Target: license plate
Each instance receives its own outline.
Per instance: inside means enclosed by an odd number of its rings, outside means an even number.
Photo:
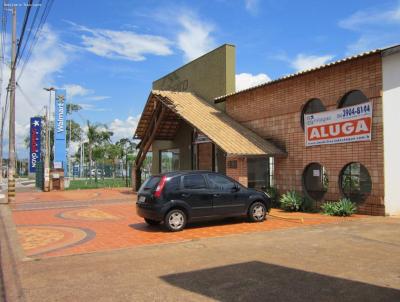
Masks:
[[[140,196],[138,202],[140,203],[144,203],[146,199],[146,197],[144,196]]]

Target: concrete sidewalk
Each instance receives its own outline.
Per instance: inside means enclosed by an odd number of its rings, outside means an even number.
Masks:
[[[92,254],[58,257],[21,263],[19,270],[20,281],[27,301],[209,301],[213,300],[222,301],[400,301],[400,218],[371,217],[334,225],[325,225],[204,239],[187,242],[148,246]]]

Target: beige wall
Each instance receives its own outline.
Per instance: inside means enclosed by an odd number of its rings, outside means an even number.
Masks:
[[[396,215],[400,214],[400,188],[399,184],[400,178],[400,158],[399,127],[400,97],[400,53],[395,53],[383,57],[383,110],[384,132],[384,161],[385,197],[385,206],[386,214],[392,215]]]
[[[235,92],[235,47],[232,45],[224,44],[216,49],[190,62],[167,75],[153,82],[153,89],[161,90],[180,91],[185,91],[194,92],[195,94],[212,103],[214,98],[227,94]],[[220,109],[223,109],[224,104],[220,104]]]
[[[153,89],[159,90],[182,91],[192,92],[213,104],[214,98],[223,95],[235,92],[235,47],[232,45],[224,44],[216,49],[184,65],[176,70],[153,82]],[[153,174],[159,173],[159,151],[163,149],[174,148],[180,149],[180,170],[191,170],[191,127],[184,122],[173,141],[155,141],[152,146],[153,157],[152,170]],[[225,169],[225,159],[218,153],[218,165],[223,172]],[[225,110],[225,104],[221,103],[217,107],[222,110]]]

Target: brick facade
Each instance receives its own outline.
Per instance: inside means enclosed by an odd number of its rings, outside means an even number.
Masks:
[[[203,144],[198,144],[198,169],[201,170],[207,170],[212,171],[213,169],[213,148],[212,143],[201,143]]]
[[[365,56],[292,77],[230,96],[226,98],[226,113],[264,138],[273,142],[287,152],[288,156],[284,158],[275,158],[275,179],[276,187],[281,194],[292,189],[303,192],[302,179],[303,171],[308,164],[315,162],[319,163],[326,168],[329,179],[329,188],[323,200],[336,200],[342,197],[339,186],[339,175],[344,166],[352,162],[360,162],[368,169],[372,182],[372,191],[365,201],[358,204],[359,212],[372,215],[384,215],[384,169],[383,146],[382,95],[382,65],[380,53]],[[319,98],[328,110],[336,109],[339,101],[350,90],[361,90],[373,103],[373,119],[372,142],[363,142],[305,147],[303,130],[300,121],[302,108],[311,98]],[[227,174],[239,181],[247,180],[247,167],[245,158],[238,158],[238,169],[230,169],[227,165]]]
[[[226,168],[226,174],[240,183],[245,186],[247,186],[248,182],[247,169],[247,159],[244,157],[229,157],[228,159],[227,157]],[[236,161],[236,164],[234,168],[230,167],[229,162],[231,161]]]

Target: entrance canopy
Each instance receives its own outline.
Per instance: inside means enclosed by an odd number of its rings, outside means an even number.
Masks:
[[[239,123],[226,114],[204,100],[188,92],[177,92],[153,90],[150,94],[135,133],[134,138],[142,140],[139,153],[146,153],[148,148],[153,140],[170,140],[174,138],[179,128],[181,120],[185,120],[189,124],[200,131],[229,156],[284,156],[286,153],[270,142],[264,139]]]

